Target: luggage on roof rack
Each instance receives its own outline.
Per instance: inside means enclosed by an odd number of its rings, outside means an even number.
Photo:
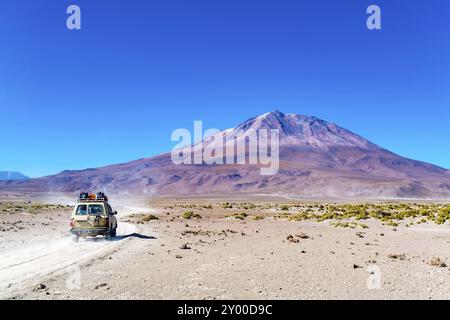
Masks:
[[[85,192],[81,192],[83,193],[80,193],[80,195],[79,199],[88,199],[89,198],[89,194]]]
[[[97,194],[90,194],[86,192],[81,192],[79,197],[79,201],[102,201],[107,202],[108,200],[107,196],[102,192],[98,192]]]
[[[102,192],[98,192],[96,196],[97,199],[102,199],[106,198],[105,194]]]

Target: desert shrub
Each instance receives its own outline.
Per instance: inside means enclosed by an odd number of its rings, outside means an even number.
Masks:
[[[251,219],[253,220],[260,221],[258,220],[262,220],[265,218],[261,216],[253,215]]]
[[[396,227],[399,225],[398,223],[393,221],[394,220],[389,219],[384,222],[384,223],[389,226]]]
[[[345,228],[350,228],[354,229],[358,227],[362,228],[363,229],[367,229],[368,227],[367,225],[359,223],[353,222],[343,222],[342,221],[338,222],[330,223],[331,226]]]
[[[233,208],[233,205],[227,202],[225,203],[224,203],[220,206],[223,206],[221,207],[225,209],[229,209]]]
[[[239,220],[244,220],[248,215],[245,213],[236,213],[238,214],[234,214],[227,217],[231,217]]]
[[[200,214],[195,213],[192,211],[187,211],[183,213],[182,217],[185,219],[200,219],[202,218]]]
[[[450,220],[450,206],[446,206],[448,207],[441,208],[439,211],[435,220],[436,224],[443,224],[448,220]]]

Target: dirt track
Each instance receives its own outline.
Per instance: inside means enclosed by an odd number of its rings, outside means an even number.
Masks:
[[[130,238],[137,235],[137,225],[120,221],[118,226],[117,235],[111,242],[101,238],[93,238],[82,240],[76,243],[68,232],[67,223],[71,208],[63,211],[57,210],[47,210],[33,216],[24,211],[18,214],[20,219],[10,224],[16,226],[18,222],[27,225],[26,220],[43,220],[47,222],[31,223],[31,228],[23,227],[16,229],[12,228],[6,239],[2,239],[0,248],[4,247],[0,252],[0,298],[8,298],[25,289],[30,283],[34,283],[39,279],[44,279],[48,276],[55,273],[73,270],[72,266],[77,266],[119,249]],[[118,217],[119,221],[132,212],[150,212],[149,208],[129,207],[122,206]],[[56,198],[60,202],[66,202],[64,198]],[[3,219],[3,223],[8,225],[8,219]],[[16,201],[21,199],[13,199]]]
[[[3,252],[0,257],[0,280],[1,296],[7,296],[17,290],[16,285],[19,285],[25,281],[47,275],[59,270],[66,268],[76,263],[84,262],[108,252],[120,245],[121,238],[130,234],[135,233],[136,229],[134,225],[126,223],[121,223],[118,229],[118,236],[115,241],[93,240],[87,240],[76,243],[68,237],[55,238],[44,241],[28,244],[21,248],[11,250],[7,252]]]

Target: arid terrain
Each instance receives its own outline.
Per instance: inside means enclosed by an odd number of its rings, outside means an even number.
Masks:
[[[254,196],[250,197],[156,198],[145,197],[130,199],[123,196],[110,198],[113,208],[119,211],[119,228],[117,237],[111,241],[92,239],[73,242],[68,231],[68,222],[74,197],[60,195],[0,194],[0,298],[7,299],[308,299],[450,299],[450,204],[420,201],[386,202],[300,200]]]

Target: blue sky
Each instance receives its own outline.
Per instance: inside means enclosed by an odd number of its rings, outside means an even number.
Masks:
[[[165,1],[139,0],[118,1],[104,0],[18,0],[3,3],[0,10],[0,112],[0,170],[16,170],[32,176],[41,176],[69,169],[80,169],[128,161],[169,151],[175,143],[169,140],[175,128],[192,128],[194,120],[203,120],[206,127],[225,128],[234,126],[250,117],[276,109],[285,112],[313,115],[343,126],[398,154],[450,168],[450,4],[447,0],[369,1],[358,0],[314,1],[181,0]],[[366,7],[376,3],[382,8],[382,31],[369,31],[366,27]],[[66,7],[71,4],[80,5],[82,12],[82,31],[66,30]],[[80,148],[93,143],[100,148]]]

